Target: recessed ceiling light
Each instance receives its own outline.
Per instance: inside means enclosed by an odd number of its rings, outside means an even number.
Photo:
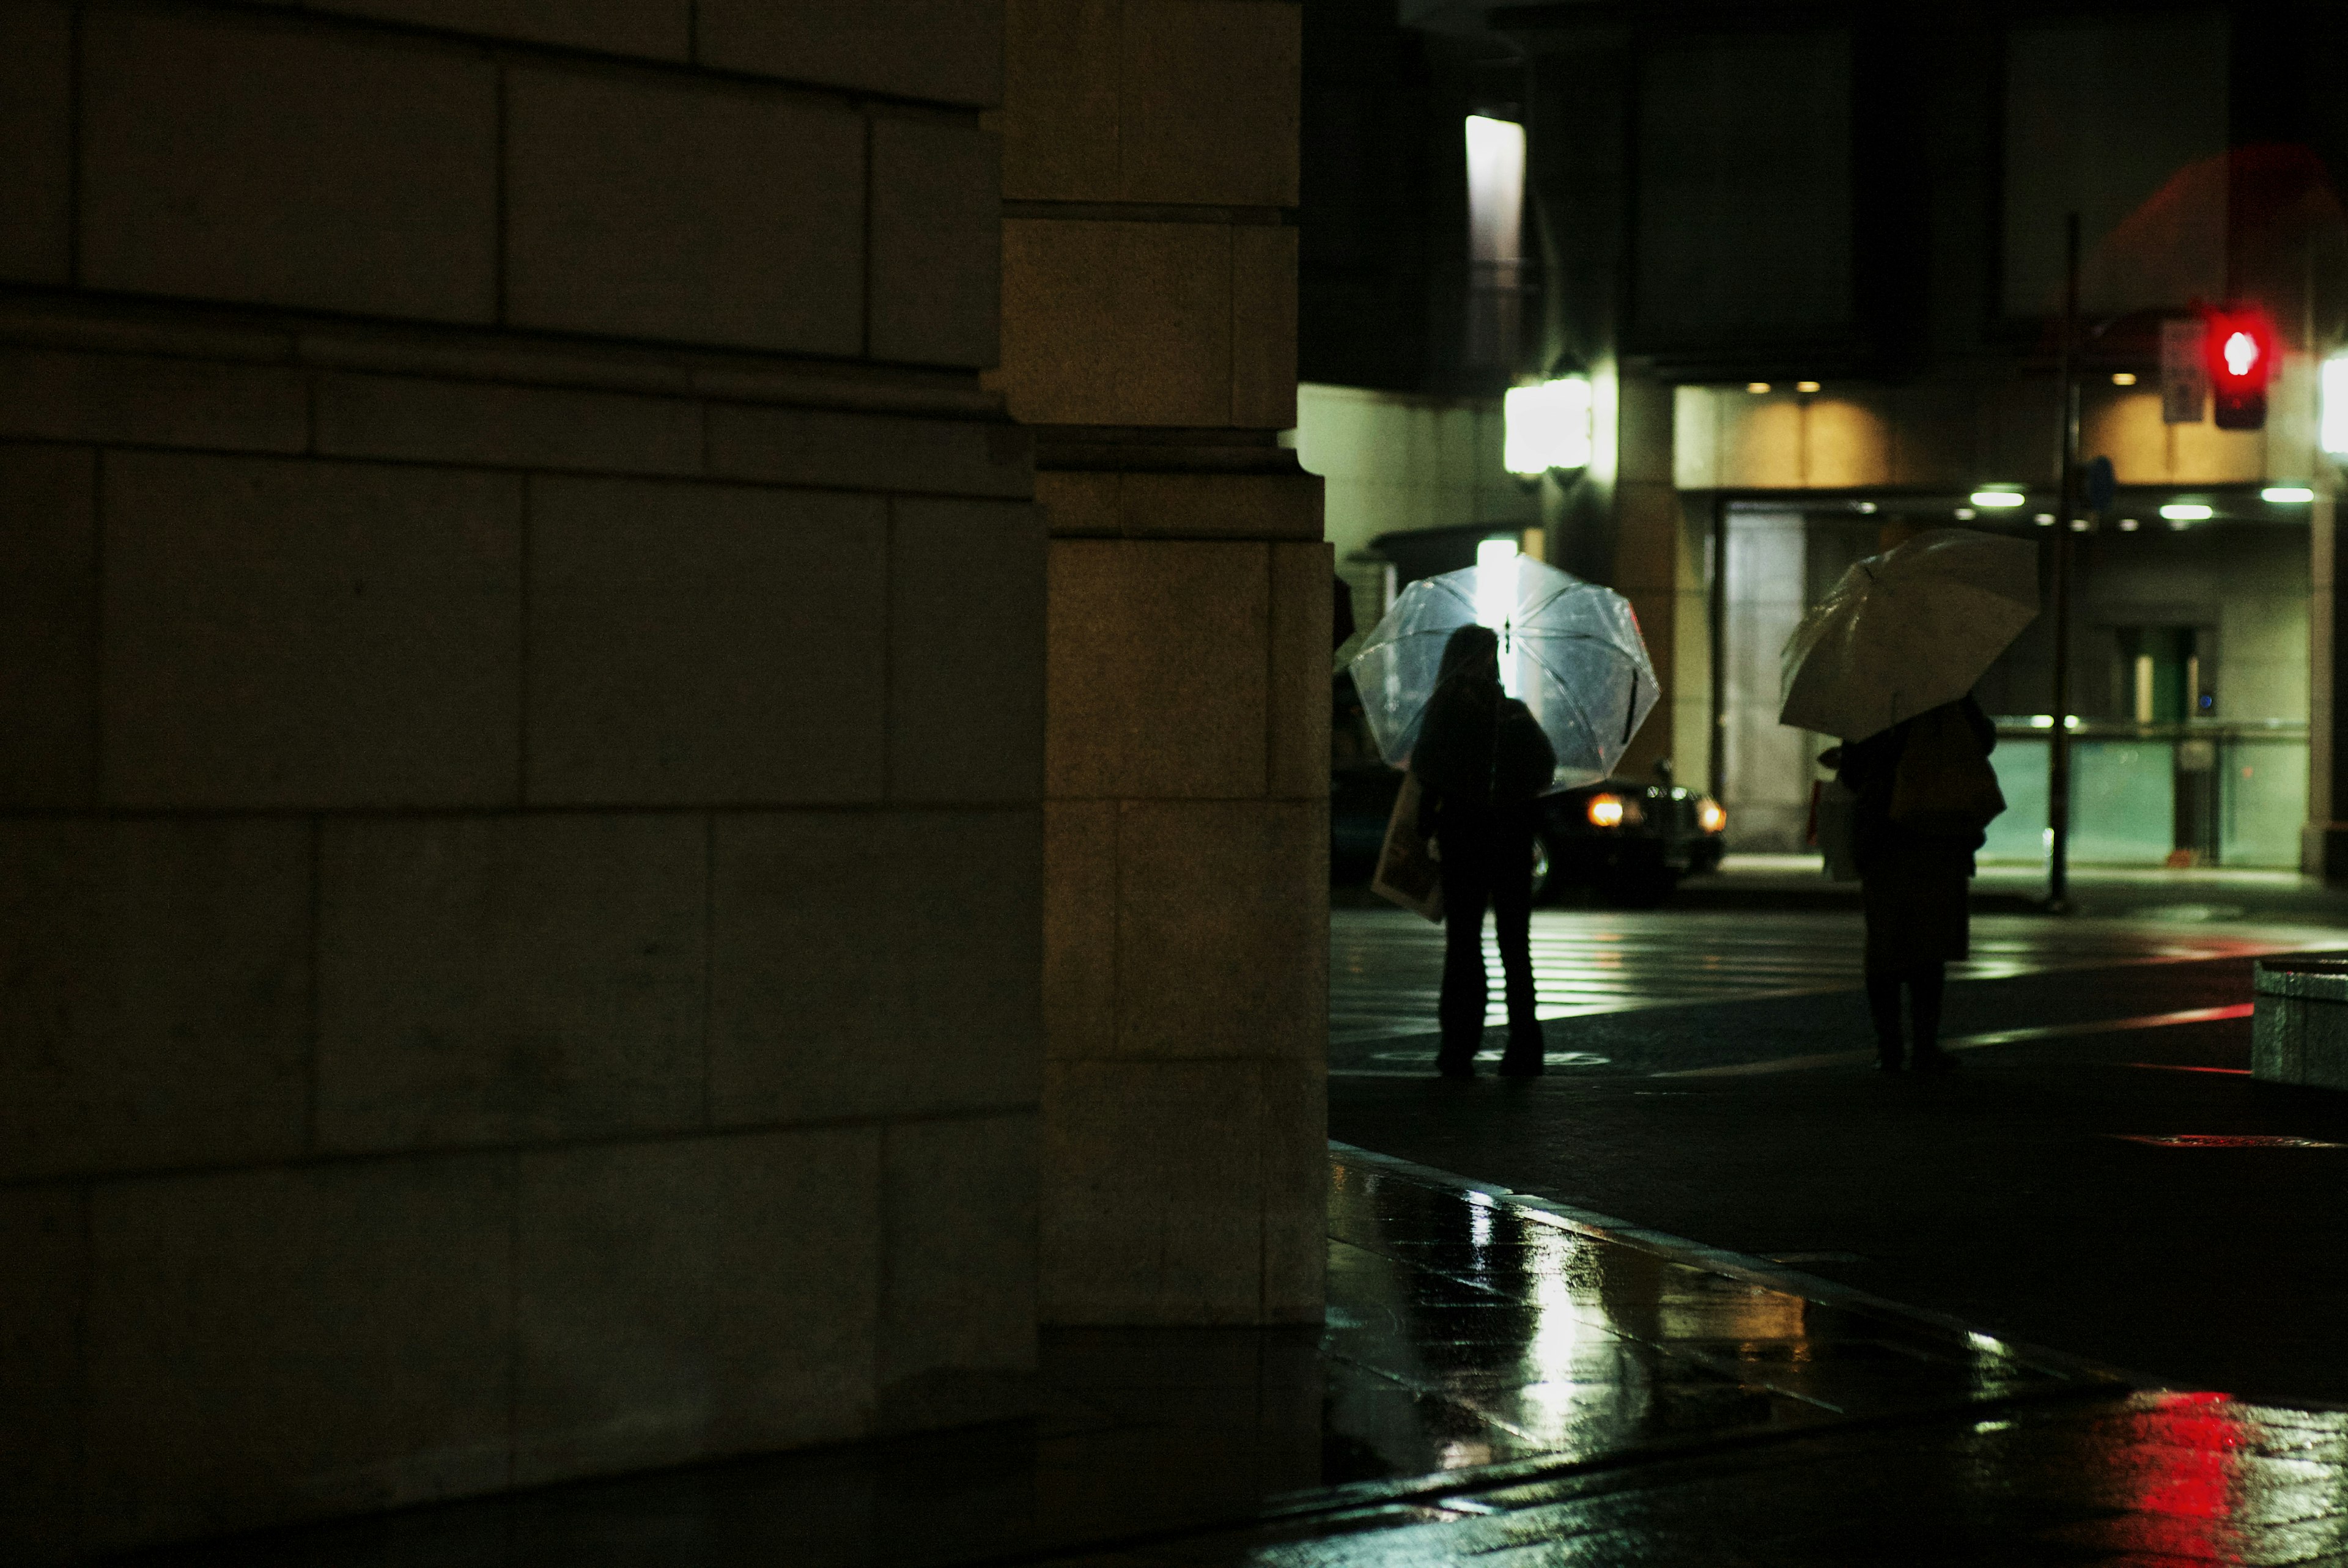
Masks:
[[[2206,504],[2177,502],[2163,505],[2157,509],[2163,518],[2173,522],[2185,522],[2207,520],[2214,515],[2213,507]]]
[[[1970,499],[1974,506],[1985,508],[1997,509],[2019,508],[2026,504],[2027,497],[2016,491],[2003,490],[1980,490],[1972,494]]]
[[[1973,508],[1967,507],[1961,507],[1954,509],[1953,516],[1959,520],[1971,520],[1974,518],[1976,514]]]
[[[2316,497],[2312,488],[2297,486],[2277,486],[2263,488],[2260,493],[2262,499],[2271,503],[2308,503]]]
[[[2054,514],[2048,512],[2042,512],[2035,515],[2034,520],[2038,524],[2043,526],[2052,524],[2055,519]]]
[[[2137,378],[2133,373],[2120,372],[2111,375],[2112,384],[2118,386],[2130,386],[2137,384]]]
[[[1758,395],[1768,394],[1771,390],[1771,384],[1766,382],[1756,381],[1747,383],[1746,390],[1750,394]]]
[[[1796,390],[1800,393],[1807,394],[1816,393],[1820,390],[1820,383],[1806,380],[1796,383]]]
[[[2131,518],[2118,519],[2116,526],[2121,531],[2137,531],[2140,525],[2138,519]]]

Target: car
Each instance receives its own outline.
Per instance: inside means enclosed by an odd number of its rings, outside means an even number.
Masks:
[[[1588,886],[1608,904],[1622,907],[1652,907],[1667,900],[1682,877],[1716,870],[1723,853],[1726,813],[1714,798],[1674,784],[1668,764],[1658,763],[1653,781],[1616,778],[1542,795],[1534,850],[1533,886],[1535,902],[1550,902],[1573,886]],[[1333,877],[1364,879],[1373,873],[1404,774],[1381,761],[1358,722],[1358,705],[1350,707],[1342,692],[1333,717],[1337,721],[1331,778],[1331,866]]]

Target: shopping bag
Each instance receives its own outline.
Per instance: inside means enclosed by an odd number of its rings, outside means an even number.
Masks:
[[[1825,780],[1814,786],[1812,841],[1823,855],[1825,876],[1833,881],[1847,882],[1859,880],[1856,859],[1857,796],[1838,780]]]
[[[1388,825],[1371,886],[1375,893],[1436,923],[1444,919],[1441,870],[1417,825],[1423,791],[1416,776],[1406,774]]]

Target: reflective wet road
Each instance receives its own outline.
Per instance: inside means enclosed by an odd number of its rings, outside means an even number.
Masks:
[[[1329,1310],[1324,1330],[1058,1330],[1048,1336],[1035,1420],[522,1493],[157,1555],[149,1563],[242,1568],[946,1568],[950,1564],[1051,1563],[1069,1568],[1560,1568],[1563,1564],[2262,1563],[2340,1562],[2348,1550],[2348,1414],[2248,1404],[2216,1393],[2143,1389],[2099,1369],[1890,1306],[1787,1268],[1651,1235],[1530,1197],[1340,1146],[1332,1151]]]
[[[1650,913],[1545,908],[1533,914],[1532,952],[1543,1020],[1563,1020],[1649,1009],[1854,989],[1860,982],[1861,925],[1858,912],[1733,911],[1669,908]],[[2050,971],[2237,957],[2340,944],[2341,929],[2297,924],[2145,919],[2054,919],[2034,915],[1976,914],[1972,920],[1972,959],[1951,968],[1952,979],[1993,979]],[[1332,910],[1331,1030],[1333,1059],[1341,1066],[1370,1066],[1371,1042],[1426,1034],[1434,1029],[1442,959],[1442,927],[1392,907],[1342,907]],[[1492,989],[1488,1020],[1495,1028],[1506,1023],[1497,951],[1488,925],[1484,943]]]

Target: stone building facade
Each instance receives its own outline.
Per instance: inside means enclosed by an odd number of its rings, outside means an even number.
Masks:
[[[1251,1321],[1317,1312],[1321,890],[1303,654],[1329,581],[1311,482],[1260,460],[1292,383],[1277,146],[1241,169],[1217,149],[1294,134],[1277,46],[1293,7],[1258,0],[1107,3],[344,0],[287,5],[6,0],[0,20],[0,1556],[37,1560],[623,1470],[996,1418],[1027,1409],[1039,1320]],[[1233,42],[1271,46],[1257,97],[1225,108],[1199,86]],[[1182,989],[1177,969],[1237,956],[1293,968]]]

